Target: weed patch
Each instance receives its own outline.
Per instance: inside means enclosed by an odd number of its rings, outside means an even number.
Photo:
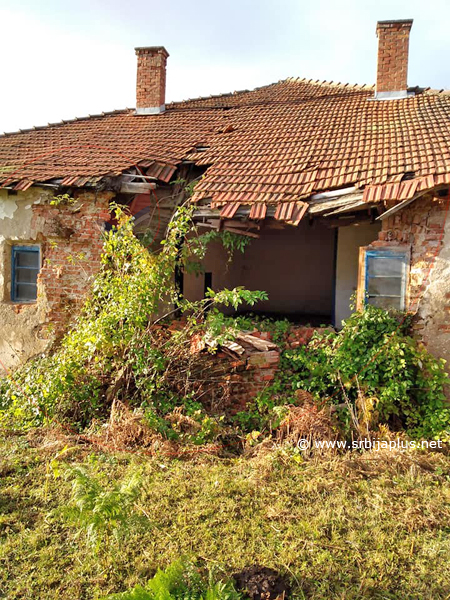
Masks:
[[[448,559],[450,548],[450,458],[442,454],[419,451],[354,454],[305,460],[287,447],[256,453],[253,458],[222,459],[201,455],[190,461],[123,455],[107,455],[79,445],[61,454],[67,442],[62,441],[50,451],[47,442],[20,436],[0,440],[1,487],[0,502],[0,595],[12,600],[39,598],[66,600],[96,598],[146,585],[159,568],[164,569],[184,555],[198,563],[203,573],[213,570],[219,581],[252,565],[263,565],[282,574],[292,585],[292,597],[319,600],[344,597],[349,600],[393,598],[443,600],[450,592],[450,569]],[[85,527],[67,519],[62,508],[73,505],[73,477],[55,477],[49,464],[56,458],[59,471],[82,469],[109,494],[127,484],[136,472],[142,482],[136,504],[124,510],[144,516],[144,524],[129,525],[127,535],[112,536],[106,527],[97,529],[98,549],[93,553]]]

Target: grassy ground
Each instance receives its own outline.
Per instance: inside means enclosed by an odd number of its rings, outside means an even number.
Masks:
[[[151,577],[158,566],[165,566],[181,555],[193,556],[199,563],[226,575],[256,562],[279,570],[292,579],[294,599],[441,599],[450,598],[450,458],[439,454],[420,453],[355,455],[305,461],[285,450],[261,452],[254,457],[227,460],[204,456],[190,461],[106,454],[84,447],[70,447],[57,458],[57,454],[68,442],[36,437],[10,436],[0,441],[0,599],[90,599],[126,589]],[[130,538],[120,541],[105,537],[96,551],[87,544],[85,532],[70,524],[59,509],[70,501],[72,482],[63,475],[67,464],[82,464],[106,487],[135,471],[142,470],[142,490],[136,509],[144,519],[144,529],[130,529]]]

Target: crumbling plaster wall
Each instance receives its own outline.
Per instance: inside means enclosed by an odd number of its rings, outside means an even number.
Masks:
[[[427,344],[428,348],[434,355],[444,358],[447,362],[447,369],[450,374],[450,221],[447,217],[445,225],[442,247],[439,254],[436,258],[430,274],[429,281],[420,303],[417,316],[416,328],[421,328],[423,341]]]
[[[37,303],[18,305],[10,301],[11,244],[20,242],[25,244],[36,242],[37,234],[32,225],[33,213],[32,209],[33,205],[49,201],[51,195],[46,191],[36,188],[32,188],[25,192],[19,192],[15,195],[8,195],[7,190],[0,190],[0,367],[0,376],[4,374],[5,369],[13,367],[25,361],[31,356],[44,351],[49,342],[47,336],[43,335],[42,328],[45,322],[47,304],[44,289]]]
[[[378,247],[405,245],[411,249],[408,310],[415,313],[413,325],[415,334],[426,344],[431,353],[447,361],[447,369],[450,374],[450,215],[448,209],[449,198],[433,197],[431,194],[418,199],[401,211],[383,221],[383,226],[377,241],[373,242],[371,246]]]
[[[16,195],[8,195],[7,190],[0,190],[0,375],[7,369],[13,368],[37,354],[44,352],[61,333],[85,297],[94,276],[99,270],[104,226],[110,217],[108,207],[112,192],[82,192],[75,195],[75,203],[51,207],[52,192],[39,188],[31,188],[25,192],[20,192]],[[39,245],[41,252],[41,269],[38,279],[38,297],[35,303],[17,303],[11,301],[11,246],[16,243]]]

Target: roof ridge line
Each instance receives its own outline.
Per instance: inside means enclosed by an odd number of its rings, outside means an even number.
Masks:
[[[349,89],[353,88],[360,90],[367,90],[371,91],[375,88],[375,84],[368,84],[348,83],[337,82],[326,80],[312,79],[296,77],[288,77],[280,82],[295,82],[308,84],[313,85],[322,86],[339,87]]]
[[[110,111],[105,111],[101,113],[93,115],[89,115],[80,117],[75,117],[71,119],[63,119],[60,121],[53,123],[49,123],[45,125],[35,126],[10,132],[1,132],[0,137],[5,137],[15,135],[19,135],[23,133],[30,133],[30,132],[42,130],[50,128],[59,127],[71,123],[104,117],[122,113],[125,114],[135,109],[127,108],[121,109],[117,109]]]
[[[189,102],[204,100],[208,100],[216,98],[223,98],[235,96],[240,94],[249,93],[260,90],[265,89],[283,82],[286,80],[280,80],[275,82],[261,86],[256,87],[251,89],[239,90],[234,91],[195,97],[181,100],[175,100],[170,102],[166,104],[166,108],[174,104],[181,104]]]
[[[345,89],[351,89],[355,91],[373,91],[375,88],[375,84],[355,84],[336,82],[324,80],[325,81],[295,77],[287,77],[276,82],[251,89],[243,90],[239,90],[231,92],[217,94],[213,94],[208,96],[200,96],[172,102],[166,104],[166,109],[175,109],[179,107],[174,105],[181,105],[204,100],[209,100],[217,98],[223,98],[234,97],[239,94],[250,93],[257,91],[266,89],[283,83],[292,82],[304,83],[312,85],[333,87]],[[206,108],[211,109],[215,107],[210,106]]]

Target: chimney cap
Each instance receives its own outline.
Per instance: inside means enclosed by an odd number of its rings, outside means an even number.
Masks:
[[[136,47],[135,50],[136,54],[146,53],[151,54],[159,54],[157,53],[163,54],[167,57],[169,57],[169,54],[165,47],[161,46],[149,46],[145,47]]]
[[[413,23],[413,19],[401,19],[397,20],[383,20],[377,21],[377,29],[384,29],[396,27],[402,27],[410,29]]]

